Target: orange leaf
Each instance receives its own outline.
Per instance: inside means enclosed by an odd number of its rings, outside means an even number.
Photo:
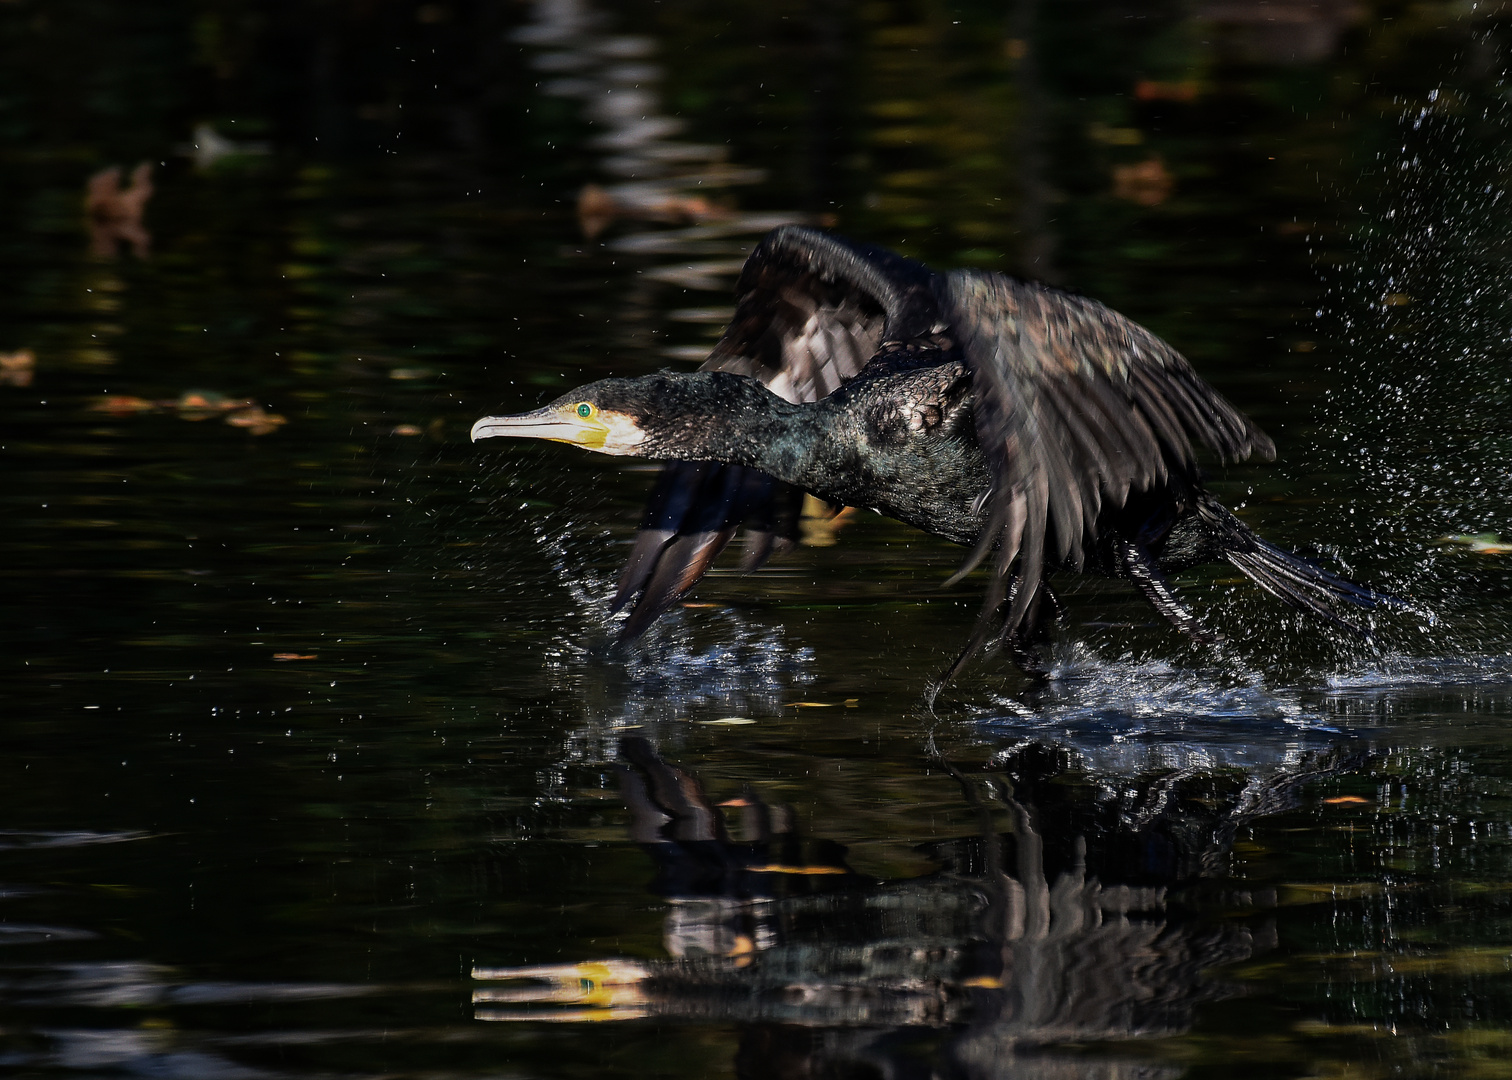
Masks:
[[[142,398],[128,395],[104,395],[89,406],[90,411],[110,413],[114,415],[128,415],[136,413],[152,411],[158,407],[156,403]]]

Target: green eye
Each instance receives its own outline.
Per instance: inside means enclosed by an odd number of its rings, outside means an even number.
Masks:
[[[578,416],[584,418],[590,418],[595,412],[594,406],[586,402],[578,403],[575,410]]]

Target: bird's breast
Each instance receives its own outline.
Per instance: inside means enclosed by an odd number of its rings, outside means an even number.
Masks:
[[[990,484],[987,462],[970,431],[946,433],[944,416],[937,405],[925,403],[898,404],[893,424],[884,425],[853,412],[826,426],[824,442],[803,484],[808,490],[836,502],[873,509],[956,543],[973,544],[985,522],[984,495]]]

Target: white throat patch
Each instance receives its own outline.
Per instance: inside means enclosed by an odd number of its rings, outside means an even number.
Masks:
[[[626,414],[603,409],[597,418],[607,429],[605,440],[599,452],[615,455],[635,455],[645,439],[645,433],[633,418]]]

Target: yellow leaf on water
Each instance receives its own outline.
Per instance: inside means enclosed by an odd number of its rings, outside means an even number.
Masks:
[[[1283,883],[1278,890],[1280,903],[1285,906],[1326,902],[1351,901],[1379,895],[1383,892],[1383,886],[1376,882],[1348,882],[1326,883]]]
[[[1512,553],[1512,543],[1504,542],[1498,533],[1478,533],[1476,534],[1457,534],[1440,537],[1434,542],[1442,544],[1452,544],[1465,546],[1474,553],[1495,555]]]

